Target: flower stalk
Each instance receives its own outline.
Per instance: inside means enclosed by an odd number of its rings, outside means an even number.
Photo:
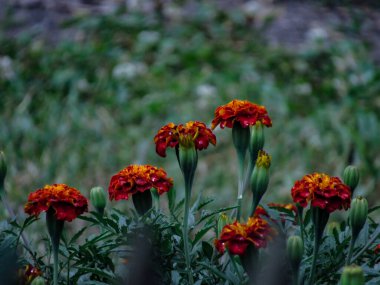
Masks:
[[[312,264],[310,272],[309,284],[311,285],[314,284],[315,274],[316,270],[316,266],[319,249],[321,242],[323,234],[323,232],[327,223],[329,217],[329,213],[326,211],[317,207],[312,207],[311,212],[314,228],[314,244],[313,253]]]
[[[185,147],[181,146],[176,149],[177,158],[184,178],[185,186],[185,204],[183,226],[183,233],[184,249],[186,265],[186,270],[188,273],[188,280],[190,284],[194,284],[191,268],[190,251],[188,222],[189,222],[190,207],[190,203],[192,187],[194,178],[195,171],[197,166],[198,156],[197,151],[195,147]]]
[[[56,217],[55,211],[51,208],[50,207],[46,214],[46,221],[49,235],[51,240],[53,256],[53,285],[58,285],[58,268],[59,260],[58,256],[59,250],[59,246],[60,238],[62,233],[64,222],[63,220],[58,220]]]
[[[235,123],[232,129],[232,133],[233,143],[237,154],[238,160],[238,187],[237,206],[236,219],[240,221],[241,213],[241,208],[243,196],[245,178],[244,173],[244,165],[246,153],[248,149],[249,145],[250,135],[250,131],[248,127],[242,127],[240,123]]]

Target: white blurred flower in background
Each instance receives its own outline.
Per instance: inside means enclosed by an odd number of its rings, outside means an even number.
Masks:
[[[12,59],[8,56],[2,56],[4,57],[0,57],[0,78],[4,78],[5,79],[10,80],[15,77],[15,72],[14,72]]]
[[[117,79],[123,79],[130,80],[142,75],[146,73],[147,71],[147,67],[144,63],[136,62],[124,62],[126,63],[121,63],[115,66],[112,73],[114,78]]]
[[[202,109],[204,109],[208,107],[214,100],[217,94],[217,90],[216,90],[215,86],[208,84],[201,84],[196,87],[195,93],[197,96],[197,106]]]
[[[306,36],[309,41],[312,42],[320,42],[325,40],[328,39],[329,34],[327,30],[324,28],[320,26],[316,26],[314,27],[313,27],[308,31]]]
[[[159,32],[153,31],[143,31],[138,34],[138,39],[139,43],[146,45],[152,45],[156,43],[160,40],[160,36]]]

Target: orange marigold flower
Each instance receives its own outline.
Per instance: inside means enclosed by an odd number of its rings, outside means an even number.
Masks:
[[[270,118],[265,107],[250,102],[245,100],[233,100],[227,104],[218,107],[215,111],[215,115],[211,128],[215,129],[219,124],[221,128],[227,127],[232,128],[235,122],[240,123],[243,128],[254,125],[259,122],[268,127],[272,127],[272,123]]]
[[[118,200],[123,199],[128,200],[129,195],[132,195],[138,192],[142,192],[155,188],[159,195],[170,190],[173,185],[173,178],[168,178],[166,172],[162,168],[158,168],[150,165],[130,165],[122,170],[118,173],[112,176],[108,190],[110,200]]]
[[[36,267],[31,266],[33,265],[27,264],[23,269],[19,269],[18,273],[20,278],[20,283],[23,284],[31,284],[31,283],[36,277],[41,276],[42,276],[42,271]]]
[[[295,216],[296,214],[297,216],[297,208],[294,204],[290,203],[268,203],[268,207],[270,208],[279,209],[286,209],[293,212]]]
[[[216,144],[216,138],[210,129],[206,127],[204,123],[196,121],[189,121],[188,123],[184,124],[175,125],[174,123],[170,123],[162,127],[154,138],[154,141],[156,145],[156,151],[159,156],[166,157],[166,149],[169,147],[177,147],[180,145],[186,147],[194,147],[198,150],[206,149],[210,143],[214,145]]]
[[[266,221],[256,216],[249,218],[247,224],[242,224],[236,221],[232,224],[226,225],[222,231],[219,239],[216,239],[214,243],[217,250],[222,254],[227,248],[231,254],[238,255],[244,254],[248,246],[251,244],[257,248],[261,248],[266,247],[268,242],[272,237],[275,232],[269,225]]]
[[[52,185],[47,185],[43,188],[39,189],[34,192],[29,194],[28,201],[25,206],[24,209],[27,214],[37,216],[42,212],[46,212],[51,208],[55,211],[55,215],[58,220],[67,221],[71,221],[83,213],[88,210],[88,206],[87,199],[81,194],[79,190],[68,186],[64,184],[54,184]]]
[[[350,188],[346,185],[337,177],[331,177],[322,173],[314,173],[306,175],[300,180],[295,182],[295,184],[291,190],[292,198],[295,203],[299,203],[302,207],[306,207],[309,201],[311,202],[311,206],[323,209],[330,213],[338,209],[349,209],[351,198],[351,193]]]
[[[374,248],[374,252],[375,254],[379,254],[380,252],[380,244],[379,244]]]

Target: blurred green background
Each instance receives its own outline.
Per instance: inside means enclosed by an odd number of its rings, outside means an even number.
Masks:
[[[380,15],[376,8],[349,4],[337,7],[333,1],[312,1],[311,7],[326,13],[328,21],[322,27],[310,25],[307,11],[303,18],[309,28],[299,44],[293,24],[280,22],[289,15],[305,12],[294,4],[261,2],[218,5],[209,1],[195,1],[186,4],[181,1],[153,1],[156,5],[140,8],[118,3],[111,11],[93,13],[84,6],[67,13],[56,21],[52,28],[21,23],[19,19],[21,6],[13,5],[4,6],[0,23],[0,148],[5,151],[9,167],[6,185],[13,205],[21,210],[29,192],[50,183],[65,183],[79,189],[87,195],[91,187],[99,185],[107,188],[111,176],[127,165],[134,163],[147,163],[164,167],[179,190],[183,185],[174,152],[169,150],[166,160],[156,155],[153,137],[160,127],[169,122],[180,123],[198,119],[210,125],[215,108],[235,98],[246,99],[266,106],[273,121],[273,127],[266,130],[266,149],[272,156],[271,179],[265,201],[290,201],[290,190],[294,182],[307,173],[317,171],[340,176],[348,163],[358,165],[363,175],[357,192],[370,196],[371,204],[378,200],[380,187],[380,69],[374,46],[380,34],[370,34],[369,39],[362,36],[370,15]],[[229,129],[216,129],[217,145],[200,153],[194,192],[217,198],[214,207],[233,204],[237,193],[236,160]],[[35,13],[35,22],[40,16],[33,7],[23,13]],[[49,11],[48,24],[55,20],[54,11]],[[339,13],[345,14],[343,20],[333,21]]]

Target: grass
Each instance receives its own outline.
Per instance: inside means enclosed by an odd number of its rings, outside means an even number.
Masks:
[[[73,29],[77,37],[50,45],[40,38],[28,35],[11,39],[0,31],[0,149],[4,149],[9,163],[8,190],[13,200],[22,205],[28,193],[46,184],[62,182],[76,187],[86,194],[93,185],[107,187],[110,177],[120,169],[132,163],[149,163],[164,167],[178,186],[183,185],[174,154],[169,152],[169,158],[164,160],[155,154],[153,138],[159,128],[170,121],[179,123],[194,119],[211,123],[214,109],[234,98],[247,99],[266,106],[273,121],[273,127],[266,132],[266,149],[273,157],[270,186],[265,201],[289,200],[289,191],[293,183],[307,172],[320,171],[340,176],[348,162],[361,166],[363,176],[359,192],[367,193],[376,198],[374,191],[379,185],[379,180],[380,104],[380,68],[373,63],[365,44],[344,39],[334,40],[328,39],[311,42],[303,50],[295,51],[271,47],[261,36],[261,32],[248,28],[243,15],[236,11],[221,11],[207,6],[205,13],[163,23],[152,15],[132,14],[119,14],[104,16],[89,16],[72,20],[63,27]],[[199,169],[193,191],[208,196],[217,196],[217,205],[224,205],[235,199],[237,182],[235,176],[236,157],[232,148],[230,130],[216,130],[218,145],[200,153]]]

